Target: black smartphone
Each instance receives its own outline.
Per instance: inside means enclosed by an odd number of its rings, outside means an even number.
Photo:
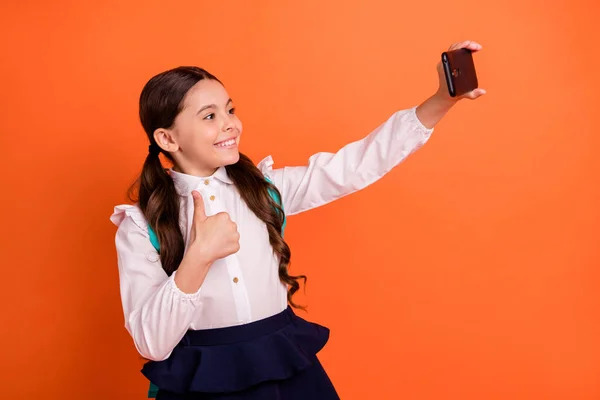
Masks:
[[[469,92],[477,88],[478,84],[472,53],[469,49],[464,48],[442,53],[442,63],[444,70],[448,89],[451,97],[457,97]]]

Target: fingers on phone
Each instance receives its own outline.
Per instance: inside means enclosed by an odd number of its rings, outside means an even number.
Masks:
[[[476,42],[471,40],[467,40],[467,41],[458,42],[451,45],[449,49],[449,51],[455,50],[457,49],[466,48],[473,51],[477,51],[481,49],[483,47],[478,43]]]
[[[487,93],[486,92],[484,89],[478,88],[470,92],[465,95],[466,98],[474,100]]]

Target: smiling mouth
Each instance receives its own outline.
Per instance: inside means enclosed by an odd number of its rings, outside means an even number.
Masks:
[[[234,146],[237,142],[236,143],[236,138],[231,138],[214,144],[214,146],[221,148],[225,148]]]

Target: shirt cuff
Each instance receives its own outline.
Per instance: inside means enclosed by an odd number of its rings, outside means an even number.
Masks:
[[[408,114],[411,121],[415,123],[419,129],[420,128],[426,135],[430,135],[434,130],[434,128],[429,128],[425,127],[416,114],[417,106],[415,106],[409,109],[408,110]]]
[[[176,270],[168,279],[167,284],[167,289],[170,290],[178,297],[182,300],[189,302],[194,306],[198,306],[200,303],[200,297],[202,286],[194,293],[186,293],[180,290],[174,280],[177,272]]]

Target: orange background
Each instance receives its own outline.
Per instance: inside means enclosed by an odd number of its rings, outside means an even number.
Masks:
[[[435,66],[441,52],[456,40],[476,39],[485,46],[475,59],[481,85],[489,91],[480,101],[460,103],[438,126],[430,142],[382,180],[356,194],[289,220],[286,238],[292,247],[292,271],[308,274],[307,296],[297,299],[310,305],[307,318],[330,326],[333,336],[320,356],[343,399],[488,400],[503,399],[600,399],[600,245],[599,134],[592,116],[598,107],[598,2],[518,0],[484,2],[472,0],[386,1],[187,1],[178,3],[112,0],[103,2],[3,2],[0,14],[2,97],[2,192],[3,228],[0,232],[3,276],[0,380],[2,399],[144,399],[148,383],[139,372],[142,363],[123,325],[114,242],[115,229],[108,220],[114,205],[125,202],[125,190],[140,171],[148,146],[137,117],[137,100],[143,84],[154,74],[174,66],[192,64],[207,68],[226,83],[246,127],[242,148],[255,162],[272,153],[277,166],[303,164],[314,151],[332,151],[367,134],[396,110],[418,104],[436,90]]]

